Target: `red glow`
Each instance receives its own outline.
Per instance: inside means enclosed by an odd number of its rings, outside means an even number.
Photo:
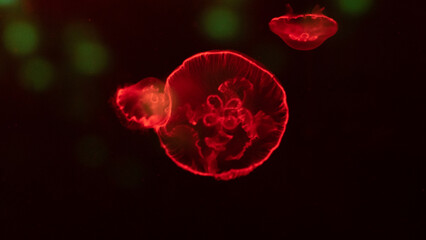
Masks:
[[[147,78],[133,85],[119,89],[116,95],[115,102],[120,116],[123,116],[128,127],[141,129],[146,128],[154,128],[167,155],[180,167],[195,174],[214,177],[221,180],[227,180],[246,175],[267,160],[271,154],[279,145],[285,130],[288,119],[288,110],[285,93],[275,76],[254,61],[238,53],[230,51],[210,51],[197,54],[187,59],[168,77],[165,85],[156,78]]]
[[[272,32],[276,34],[289,46],[297,50],[311,50],[316,48],[322,44],[326,40],[332,36],[337,32],[338,26],[336,21],[324,15],[322,12],[324,8],[315,7],[312,13],[306,14],[294,15],[291,6],[287,3],[287,14],[280,17],[274,18],[270,21],[269,26]]]
[[[157,128],[165,124],[168,118],[170,107],[169,109],[170,101],[168,95],[164,93],[164,83],[157,79],[150,77],[151,78],[146,78],[133,85],[118,89],[116,95],[115,102],[119,115],[123,117],[128,125],[129,128]]]
[[[268,159],[271,154],[278,146],[284,133],[288,117],[288,109],[284,90],[273,75],[254,61],[238,53],[227,51],[211,51],[197,54],[187,59],[168,77],[165,88],[172,101],[170,118],[167,124],[157,130],[161,143],[167,154],[178,166],[195,174],[214,177],[223,180],[228,180],[247,174]]]

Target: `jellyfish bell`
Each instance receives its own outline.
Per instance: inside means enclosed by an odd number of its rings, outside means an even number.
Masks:
[[[324,15],[322,12],[325,8],[320,8],[317,4],[311,13],[295,15],[290,5],[287,3],[287,14],[272,19],[269,23],[270,30],[278,35],[288,46],[297,50],[311,50],[316,48],[322,44],[326,40],[332,36],[337,32],[338,28],[337,22],[331,18]]]
[[[169,95],[164,92],[164,83],[158,79],[151,77],[142,80],[135,84],[118,89],[115,96],[114,102],[118,115],[123,119],[126,126],[132,129],[141,129],[152,128],[156,129],[164,125],[167,121],[170,114],[169,110],[170,100]]]
[[[232,51],[210,51],[197,54],[185,60],[167,79],[164,92],[169,93],[170,103],[170,116],[165,124],[156,129],[160,141],[168,156],[180,167],[195,174],[212,177],[222,180],[227,180],[246,175],[267,160],[272,153],[279,145],[285,130],[288,117],[288,109],[284,90],[275,76],[254,60],[242,54]]]

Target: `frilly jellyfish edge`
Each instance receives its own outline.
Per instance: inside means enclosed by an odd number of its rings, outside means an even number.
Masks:
[[[333,19],[324,15],[323,13],[324,7],[320,8],[317,4],[311,13],[305,14],[294,15],[291,6],[287,3],[287,14],[272,19],[269,23],[270,30],[278,35],[288,46],[297,50],[311,50],[318,47],[326,40],[332,36],[337,32],[338,28],[337,22]]]

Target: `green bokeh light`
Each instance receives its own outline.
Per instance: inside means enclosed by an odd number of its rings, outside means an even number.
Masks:
[[[40,58],[34,58],[25,63],[22,67],[20,72],[21,78],[21,83],[23,87],[30,91],[38,92],[42,92],[46,90],[51,86],[53,78],[53,67],[49,62],[44,59]]]
[[[65,42],[70,58],[72,68],[77,72],[83,75],[91,76],[99,74],[105,70],[109,63],[109,56],[108,49],[103,45],[98,36],[96,27],[93,25],[85,23],[72,23],[65,28],[64,37]]]
[[[7,7],[9,6],[13,6],[17,5],[18,1],[19,0],[0,0],[0,7],[4,7],[3,6]]]
[[[76,146],[76,152],[78,160],[84,165],[88,167],[98,167],[104,163],[108,155],[108,150],[105,143],[104,143],[103,139],[95,135],[89,135],[80,139]]]
[[[91,41],[80,41],[75,43],[72,54],[72,59],[75,69],[79,72],[83,74],[89,75],[93,75],[101,73],[106,68],[108,61],[108,54],[105,48],[101,44]]]
[[[235,12],[230,9],[221,7],[215,7],[209,9],[204,13],[202,21],[203,25],[203,30],[207,36],[213,39],[218,40],[228,40],[238,36],[239,32],[241,28],[241,23],[239,18]]]
[[[3,39],[5,46],[5,48],[13,54],[18,55],[25,55],[33,52],[37,48],[39,41],[39,36],[37,30],[34,25],[28,22],[18,21],[16,22],[12,22],[7,25],[4,30]]]
[[[339,0],[339,4],[342,11],[345,12],[349,14],[362,14],[368,11],[370,8],[372,4],[372,0]]]

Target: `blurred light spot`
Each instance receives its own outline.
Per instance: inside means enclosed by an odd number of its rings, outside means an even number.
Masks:
[[[81,74],[91,76],[102,73],[106,68],[109,62],[109,54],[107,50],[100,40],[94,25],[85,23],[72,23],[66,27],[64,32],[65,42],[73,69]]]
[[[18,0],[0,0],[0,7],[6,6],[4,7],[12,6],[16,5],[18,2]]]
[[[78,72],[87,75],[95,75],[101,73],[106,68],[108,61],[108,54],[105,48],[101,44],[91,41],[79,41],[74,44],[72,55],[72,61],[75,68]]]
[[[206,35],[211,38],[217,40],[228,40],[233,38],[237,36],[241,27],[241,23],[239,18],[236,13],[231,10],[227,8],[219,7],[215,7],[207,10],[202,17],[203,30]]]
[[[53,78],[53,67],[49,62],[44,59],[40,58],[34,58],[25,63],[22,67],[20,72],[21,78],[21,83],[23,87],[30,91],[38,92],[42,92],[46,90],[51,86]]]
[[[372,4],[372,0],[339,0],[340,7],[342,11],[347,13],[350,14],[362,14],[368,11],[370,8]]]
[[[34,51],[37,47],[39,42],[39,38],[38,33],[35,27],[31,23],[18,21],[20,22],[14,22],[10,23],[5,27],[4,32],[3,39],[6,49],[13,54],[20,55],[25,55],[30,53]]]
[[[80,139],[76,146],[76,154],[79,161],[84,165],[88,167],[98,167],[104,163],[108,155],[107,148],[102,138],[95,135],[90,135],[84,137]]]
[[[90,124],[98,116],[97,111],[104,105],[103,98],[99,89],[99,82],[94,81],[93,76],[100,73],[105,70],[109,63],[109,55],[106,48],[102,45],[97,33],[95,26],[91,24],[77,22],[69,24],[64,28],[63,35],[64,46],[68,59],[67,71],[70,71],[70,76],[63,78],[63,84],[67,90],[64,94],[64,107],[61,109],[66,117],[81,124]]]

